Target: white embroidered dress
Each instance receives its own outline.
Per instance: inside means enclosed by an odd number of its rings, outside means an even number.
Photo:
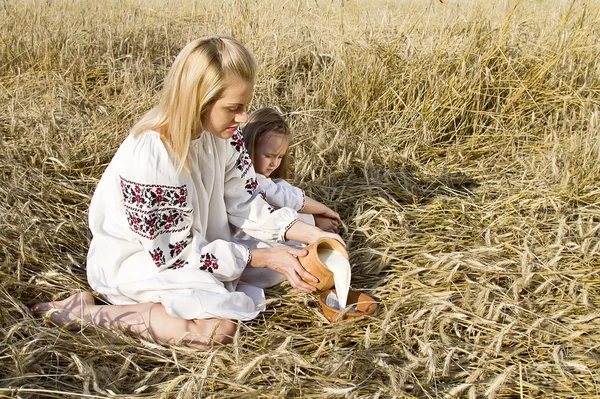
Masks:
[[[267,204],[260,194],[255,173],[238,130],[230,140],[220,139],[207,132],[192,142],[190,151],[191,171],[177,174],[168,151],[157,132],[149,131],[135,138],[130,134],[120,147],[102,176],[92,199],[89,211],[89,225],[93,236],[87,259],[87,273],[90,286],[114,304],[130,304],[146,302],[162,303],[169,314],[187,319],[196,319],[216,317],[245,320],[253,319],[263,308],[264,295],[260,287],[265,287],[265,281],[240,281],[251,254],[247,246],[232,242],[230,223],[259,240],[283,242],[286,231],[299,219],[296,211],[290,208],[275,209]]]

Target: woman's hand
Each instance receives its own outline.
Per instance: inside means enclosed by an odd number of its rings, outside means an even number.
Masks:
[[[317,290],[315,287],[305,282],[303,278],[310,281],[318,282],[318,279],[313,276],[303,268],[297,258],[301,256],[306,256],[308,251],[285,246],[261,249],[256,249],[252,250],[252,259],[249,267],[261,268],[265,267],[270,269],[285,276],[293,288],[301,292],[312,293]]]

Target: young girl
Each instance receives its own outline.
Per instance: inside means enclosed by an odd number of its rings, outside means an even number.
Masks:
[[[326,236],[341,240],[339,236],[299,221],[296,211],[290,208],[272,209],[254,188],[255,174],[238,129],[239,125],[247,121],[246,107],[251,98],[256,68],[255,61],[247,49],[234,39],[223,36],[212,36],[194,41],[186,46],[177,57],[165,80],[159,103],[136,124],[117,152],[100,180],[90,205],[89,224],[93,235],[87,259],[87,273],[90,286],[111,304],[98,306],[89,292],[79,293],[61,301],[39,303],[31,308],[38,315],[46,313],[55,324],[75,329],[87,324],[120,329],[163,344],[184,344],[198,348],[229,342],[237,327],[235,320],[251,320],[262,310],[263,292],[251,281],[244,282],[244,269],[267,268],[285,276],[294,288],[308,293],[315,290],[301,278],[316,281],[298,262],[297,257],[307,255],[305,251],[283,245],[253,250],[232,240],[229,225],[233,224],[259,240],[272,241],[294,240],[309,243]]]
[[[276,207],[290,207],[304,214],[303,220],[318,227],[322,230],[334,233],[338,231],[339,224],[341,220],[338,214],[323,204],[306,196],[303,190],[293,186],[286,182],[288,167],[288,151],[291,138],[291,133],[287,123],[281,114],[272,108],[265,107],[257,110],[250,114],[248,123],[243,130],[245,145],[249,153],[256,172],[258,184],[258,190],[262,192],[267,202]]]

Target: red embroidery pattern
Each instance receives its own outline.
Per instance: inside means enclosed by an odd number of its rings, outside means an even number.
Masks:
[[[158,209],[145,213],[143,211],[135,209],[130,209],[126,207],[125,211],[130,228],[136,233],[141,236],[148,239],[153,239],[162,234],[172,232],[177,232],[185,230],[188,226],[177,227],[191,212],[191,210],[167,209]]]
[[[165,257],[163,252],[161,248],[157,248],[152,251],[149,251],[156,266],[160,267],[165,264]]]
[[[258,182],[256,178],[251,178],[247,180],[246,181],[245,186],[246,192],[247,192],[251,195],[254,193],[258,186]]]
[[[297,222],[299,221],[299,219],[295,219],[291,222],[285,227],[283,237],[285,238],[286,235],[288,230]]]
[[[245,266],[247,267],[250,266],[252,259],[252,250],[249,248],[247,248],[247,255],[246,262]]]
[[[267,196],[265,192],[263,191],[262,190],[259,194],[263,200],[267,203],[267,208],[271,214],[272,213],[279,209],[269,204],[267,200]]]
[[[182,259],[177,259],[172,265],[167,268],[173,270],[183,268],[186,264],[187,266],[188,262]]]
[[[181,253],[187,246],[189,242],[190,241],[186,239],[178,242],[174,244],[169,243],[170,254],[171,258],[175,257]]]
[[[126,205],[130,205],[142,208],[150,209],[157,206],[163,206],[183,208],[187,206],[187,189],[186,185],[177,187],[173,186],[143,184],[130,181],[120,177],[120,184],[123,197]]]
[[[165,186],[136,183],[120,177],[120,184],[123,197],[126,215],[131,230],[142,237],[152,240],[161,234],[186,230],[188,226],[183,224],[191,213],[191,209],[187,209],[187,196],[188,192],[186,186]]]
[[[298,212],[300,212],[305,208],[306,204],[306,198],[305,191],[301,189],[302,200],[302,204]]]
[[[212,273],[219,267],[218,262],[218,260],[213,254],[209,253],[204,253],[206,254],[201,254],[200,257],[201,263],[200,270],[206,271]]]
[[[149,251],[156,266],[159,267],[164,266],[166,262],[165,255],[162,249],[160,247],[150,251]],[[183,240],[173,244],[169,243],[170,255],[171,259],[172,259],[181,253],[185,248],[188,244],[188,240]],[[167,269],[177,269],[182,267],[189,262],[182,259],[178,259]]]
[[[236,161],[235,166],[241,173],[241,177],[244,177],[249,170],[251,165],[251,160],[249,155],[245,147],[244,141],[243,141],[241,128],[238,128],[230,139],[230,143],[239,154],[239,156]]]

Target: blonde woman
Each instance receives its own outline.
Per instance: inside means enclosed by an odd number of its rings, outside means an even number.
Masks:
[[[256,65],[250,52],[235,39],[224,36],[210,36],[189,43],[177,57],[166,78],[159,103],[138,122],[120,147],[101,178],[90,204],[89,223],[93,237],[86,260],[89,285],[111,304],[98,305],[90,293],[82,292],[61,301],[38,303],[31,308],[37,314],[46,314],[54,324],[75,329],[87,324],[120,329],[163,344],[182,344],[201,349],[220,343],[228,343],[238,327],[236,320],[251,320],[261,311],[264,298],[260,281],[243,281],[246,268],[266,268],[287,278],[293,288],[307,293],[315,290],[302,279],[317,281],[298,262],[297,257],[306,255],[305,251],[283,245],[255,250],[231,241],[230,223],[259,240],[278,242],[289,240],[311,243],[323,236],[332,237],[343,242],[340,237],[299,221],[295,210],[286,207],[272,211],[256,189],[256,176],[239,129],[247,120],[246,108],[252,96]]]

